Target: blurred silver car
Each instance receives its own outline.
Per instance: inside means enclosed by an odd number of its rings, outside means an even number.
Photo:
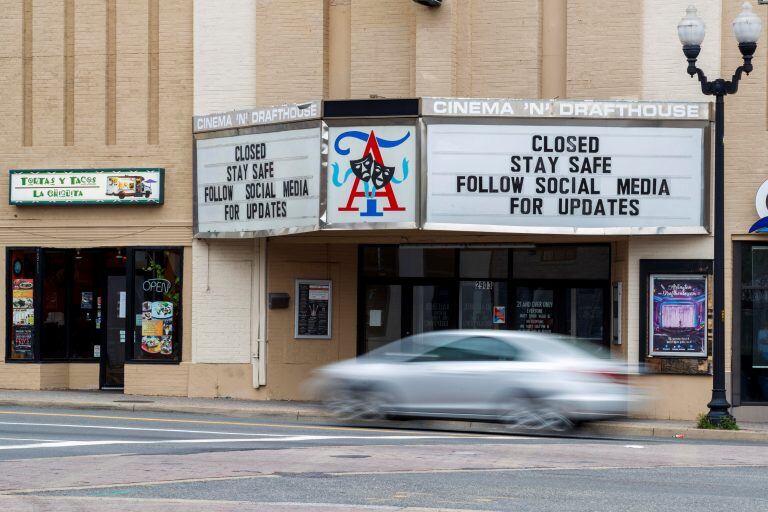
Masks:
[[[628,375],[625,366],[595,356],[576,346],[567,338],[554,335],[515,331],[460,330],[434,332],[408,337],[386,345],[355,359],[335,363],[317,370],[310,381],[311,391],[339,417],[347,419],[380,418],[390,416],[410,416],[501,421],[515,428],[565,430],[582,421],[625,416],[628,402],[638,397],[627,383]]]

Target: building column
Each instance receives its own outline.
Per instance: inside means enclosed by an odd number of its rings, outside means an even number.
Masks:
[[[567,64],[567,0],[542,0],[541,5],[542,12],[541,49],[542,54],[541,73],[541,86],[540,97],[545,98],[566,98]]]

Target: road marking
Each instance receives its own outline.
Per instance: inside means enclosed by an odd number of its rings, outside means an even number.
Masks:
[[[626,445],[623,447],[627,448],[636,449],[642,449],[645,447],[641,445]]]
[[[320,441],[329,440],[409,440],[442,439],[453,438],[449,436],[433,435],[406,436],[398,435],[376,436],[353,436],[331,435],[327,436],[313,435],[301,435],[297,436],[288,436],[261,438],[237,438],[181,439],[141,440],[107,440],[85,441],[67,441],[49,442],[13,445],[0,445],[0,450],[17,450],[24,449],[74,447],[87,446],[130,445],[192,444],[251,443]],[[509,441],[515,441],[520,438],[508,438]]]
[[[9,415],[19,415],[42,416],[106,419],[127,421],[150,422],[180,423],[247,426],[277,428],[353,431],[388,432],[395,432],[404,433],[413,432],[418,436],[418,431],[396,428],[382,428],[311,425],[300,425],[273,423],[230,421],[218,420],[202,420],[186,419],[139,417],[134,417],[111,415],[77,414],[71,413],[53,413],[18,411],[0,411],[0,414]],[[456,437],[477,436],[477,434],[453,433],[444,434]],[[502,434],[498,437],[507,437]]]
[[[0,437],[0,440],[4,440],[25,441],[29,441],[52,442],[58,442],[63,440],[57,439],[49,439],[31,438],[9,437]]]
[[[99,425],[67,424],[44,423],[22,422],[4,422],[0,421],[0,425],[37,426],[73,428],[96,429],[117,430],[138,431],[161,432],[188,433],[218,435],[256,436],[279,436],[282,434],[253,433],[235,432],[208,431],[200,430],[174,429],[150,428],[113,426]]]

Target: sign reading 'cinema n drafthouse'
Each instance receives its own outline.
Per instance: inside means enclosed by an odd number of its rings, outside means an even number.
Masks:
[[[427,165],[428,179],[426,227],[436,228],[528,232],[600,233],[704,233],[704,204],[705,192],[703,152],[703,128],[681,127],[588,125],[562,122],[555,125],[514,124],[429,124],[427,131]]]

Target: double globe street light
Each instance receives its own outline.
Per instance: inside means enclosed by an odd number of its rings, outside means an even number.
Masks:
[[[761,19],[754,13],[750,2],[743,2],[741,13],[732,22],[733,32],[743,57],[743,65],[739,66],[730,81],[720,78],[709,81],[702,70],[695,65],[697,60],[705,34],[705,25],[694,6],[689,6],[677,27],[678,35],[688,62],[687,73],[692,77],[697,74],[703,94],[715,96],[715,163],[714,190],[715,194],[714,215],[714,301],[712,358],[713,362],[713,381],[712,398],[708,404],[710,421],[717,425],[721,419],[729,416],[730,405],[726,397],[725,382],[725,348],[724,329],[725,319],[724,296],[724,280],[725,276],[724,255],[724,96],[737,93],[739,82],[743,73],[749,74],[753,70],[752,59],[762,27]]]

